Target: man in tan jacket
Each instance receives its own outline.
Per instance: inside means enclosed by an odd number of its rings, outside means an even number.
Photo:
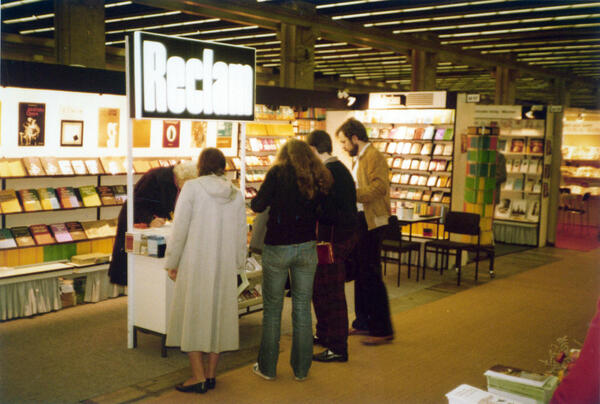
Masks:
[[[354,159],[352,173],[357,187],[358,227],[359,240],[351,258],[356,266],[355,293],[355,306],[356,318],[348,335],[369,335],[361,342],[366,345],[378,345],[391,342],[393,336],[387,291],[382,279],[380,261],[380,247],[390,214],[389,183],[389,169],[385,158],[369,141],[364,125],[352,117],[342,124],[336,133],[344,149]]]

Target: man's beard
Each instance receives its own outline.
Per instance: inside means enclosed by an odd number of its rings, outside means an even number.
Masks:
[[[348,151],[348,154],[352,157],[354,157],[358,155],[358,145],[354,143],[352,149]]]

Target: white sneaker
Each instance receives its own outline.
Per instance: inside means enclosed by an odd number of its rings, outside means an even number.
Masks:
[[[270,380],[270,381],[275,379],[275,377],[271,377],[264,374],[260,371],[259,364],[257,363],[255,363],[252,368],[252,370],[253,372],[266,380]]]

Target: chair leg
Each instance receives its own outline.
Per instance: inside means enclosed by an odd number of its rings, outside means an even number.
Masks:
[[[477,249],[476,254],[476,260],[475,277],[475,281],[479,280],[478,279],[478,269],[480,256],[480,252],[479,249]]]
[[[495,255],[495,251],[492,249],[490,249],[488,254],[489,254],[490,263],[489,264],[489,270],[490,278],[495,278],[494,263]]]
[[[411,275],[411,268],[412,256],[412,252],[410,249],[408,252],[408,279],[410,279]]]
[[[461,276],[461,260],[462,252],[461,250],[457,250],[456,253],[456,258],[457,278],[457,286],[460,286]]]
[[[416,278],[417,283],[419,280],[419,269],[421,265],[421,256],[420,247],[418,251],[417,249],[417,261]],[[423,271],[424,273],[424,269],[423,267]]]
[[[400,285],[400,282],[401,266],[402,253],[400,250],[398,253],[398,266],[397,283],[397,287],[401,286]]]

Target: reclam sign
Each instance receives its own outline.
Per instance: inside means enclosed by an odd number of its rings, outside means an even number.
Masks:
[[[255,99],[255,49],[196,40],[178,38],[136,31],[129,39],[129,99],[132,118],[218,119],[227,120],[253,120]]]

